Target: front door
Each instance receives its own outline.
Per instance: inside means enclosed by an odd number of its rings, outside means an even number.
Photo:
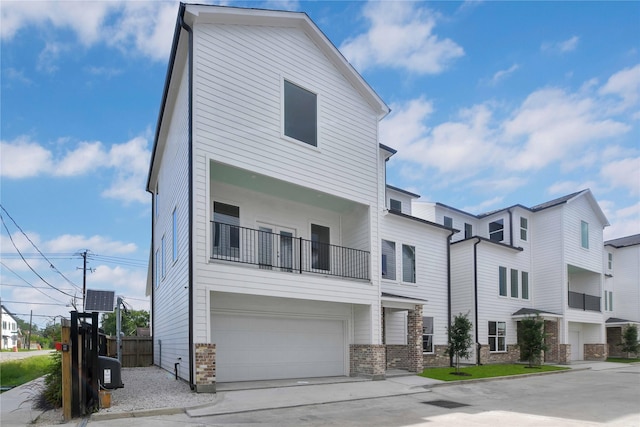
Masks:
[[[258,239],[258,258],[260,267],[267,269],[278,268],[283,271],[293,271],[294,248],[293,241],[295,237],[295,230],[290,228],[264,223],[258,223],[259,232]]]

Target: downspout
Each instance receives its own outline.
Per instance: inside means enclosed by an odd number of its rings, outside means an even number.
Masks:
[[[451,239],[455,231],[451,231],[447,238],[447,288],[448,310],[448,329],[447,327],[448,341],[446,342],[450,342],[451,319],[452,315],[452,294],[451,271]],[[453,367],[453,355],[451,352],[449,355],[450,367]]]
[[[194,377],[194,360],[193,318],[193,279],[194,275],[193,250],[193,126],[192,122],[193,118],[193,31],[191,27],[184,22],[185,5],[181,3],[179,14],[179,24],[189,34],[188,43],[188,207],[188,225],[189,245],[188,256],[189,260],[188,303],[188,314],[189,334],[188,338],[189,356],[189,383],[191,390],[195,390]]]
[[[512,246],[514,246],[513,235],[513,215],[512,208],[507,209],[509,216],[509,226],[510,230],[509,239],[510,237],[509,244]]]
[[[476,353],[477,365],[481,365],[480,348],[478,326],[478,283],[477,260],[477,245],[482,241],[478,237],[477,240],[474,244],[473,260],[474,278],[474,317]]]

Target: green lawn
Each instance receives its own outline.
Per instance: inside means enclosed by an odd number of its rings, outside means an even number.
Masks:
[[[640,358],[623,358],[611,357],[606,359],[607,362],[624,363],[631,363],[640,362]]]
[[[0,385],[4,387],[14,387],[31,381],[48,373],[48,370],[51,363],[51,357],[48,355],[41,355],[13,361],[8,361],[0,363]]]
[[[420,375],[424,377],[429,378],[446,381],[454,381],[494,377],[518,375],[554,371],[570,369],[563,367],[544,365],[540,367],[530,368],[524,364],[497,364],[495,365],[488,365],[461,367],[459,371],[465,375],[455,375],[455,367],[435,368],[426,368]]]

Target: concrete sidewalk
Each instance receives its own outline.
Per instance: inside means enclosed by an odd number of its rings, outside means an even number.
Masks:
[[[0,424],[3,427],[22,427],[30,424],[44,412],[33,408],[33,403],[31,399],[38,395],[45,379],[42,377],[35,380],[12,389],[0,394]]]

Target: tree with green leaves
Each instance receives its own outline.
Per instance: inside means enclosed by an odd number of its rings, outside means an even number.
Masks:
[[[540,366],[542,362],[542,352],[548,350],[545,341],[546,336],[544,332],[544,320],[538,316],[534,317],[527,317],[521,320],[518,330],[518,345],[520,349],[521,360],[529,362],[529,367]]]
[[[468,313],[464,314],[460,313],[454,317],[452,324],[448,328],[448,344],[447,353],[455,358],[456,374],[460,374],[459,366],[461,358],[466,358],[472,355],[470,349],[473,343],[473,339],[471,334],[472,324],[468,317]]]
[[[123,332],[125,336],[130,336],[135,335],[137,327],[149,327],[149,320],[150,316],[148,311],[144,310],[121,310],[121,332]],[[101,319],[102,328],[106,335],[116,336],[116,312],[104,313]]]
[[[636,325],[629,325],[625,330],[622,336],[622,341],[619,345],[622,351],[627,353],[627,357],[630,358],[632,353],[638,353],[640,349],[640,344],[638,341],[638,330]]]

